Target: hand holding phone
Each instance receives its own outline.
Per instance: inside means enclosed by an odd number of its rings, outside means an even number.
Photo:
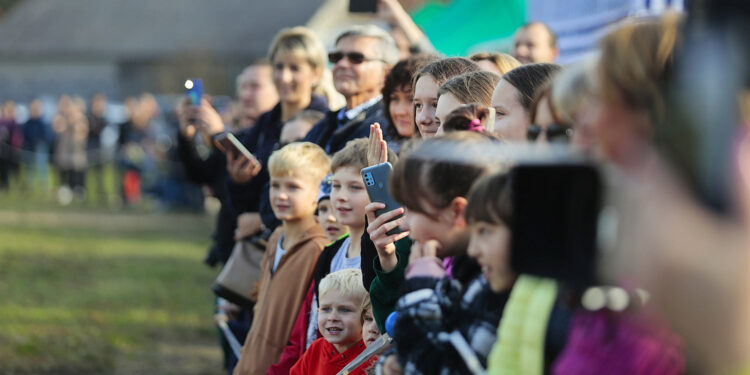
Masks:
[[[371,202],[380,202],[386,206],[375,211],[375,216],[377,217],[400,208],[401,206],[394,200],[390,194],[388,185],[392,168],[391,163],[385,162],[368,167],[361,170],[361,174],[364,182]],[[392,235],[403,231],[397,227],[390,230],[387,234]],[[393,217],[392,220],[398,220],[403,214]]]
[[[231,153],[234,158],[241,156],[249,160],[256,159],[249,150],[231,133],[227,132],[216,135],[214,138],[215,145],[223,152],[226,153]]]
[[[198,78],[192,78],[186,80],[184,85],[187,91],[187,95],[191,102],[192,106],[200,106],[200,104],[203,94],[202,80]]]

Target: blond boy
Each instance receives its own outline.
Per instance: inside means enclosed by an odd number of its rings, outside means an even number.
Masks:
[[[361,270],[349,268],[333,272],[322,279],[319,285],[320,306],[318,310],[318,327],[323,337],[315,340],[296,364],[291,369],[290,375],[334,375],[342,369],[365,349],[365,345],[362,339],[362,315],[364,303],[368,295],[362,283]],[[368,361],[354,370],[351,374],[365,374],[365,369],[372,365],[372,361]]]
[[[327,238],[316,221],[315,216],[319,183],[329,171],[329,161],[324,151],[316,145],[309,142],[291,143],[273,153],[268,162],[270,178],[270,202],[275,215],[283,224],[271,235],[261,266],[261,273],[258,284],[258,298],[255,306],[253,323],[244,344],[239,362],[234,374],[265,374],[269,367],[278,361],[282,351],[289,338],[295,319],[310,283],[314,264],[327,242]]]

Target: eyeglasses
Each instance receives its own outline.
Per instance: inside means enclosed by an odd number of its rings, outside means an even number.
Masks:
[[[535,124],[529,126],[527,133],[527,139],[530,141],[534,141],[543,133],[545,133],[547,141],[551,143],[556,142],[560,142],[567,143],[573,134],[573,128],[562,126],[555,124],[550,125],[545,128]]]
[[[335,64],[342,60],[343,58],[347,58],[352,64],[360,64],[366,61],[385,61],[381,59],[368,58],[363,54],[359,52],[346,52],[336,51],[328,54],[329,61],[333,64]]]

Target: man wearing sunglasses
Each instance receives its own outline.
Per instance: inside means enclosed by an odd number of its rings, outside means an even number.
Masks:
[[[314,126],[304,140],[313,142],[324,148],[328,154],[333,154],[343,148],[347,141],[368,136],[370,125],[375,122],[387,124],[382,112],[381,92],[386,76],[390,69],[398,61],[398,50],[391,36],[385,31],[373,25],[352,26],[337,37],[334,50],[329,55],[335,88],[346,98],[346,107],[327,113],[324,119]]]

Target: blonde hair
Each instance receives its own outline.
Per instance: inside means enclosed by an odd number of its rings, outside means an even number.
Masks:
[[[595,71],[596,55],[592,55],[583,60],[563,69],[554,79],[551,85],[549,99],[558,118],[565,124],[574,125],[576,115],[583,106],[587,98],[593,94],[594,90],[593,72]]]
[[[270,176],[287,176],[296,173],[303,173],[313,178],[317,186],[329,171],[329,160],[323,149],[311,142],[296,142],[285,146],[279,150],[273,152],[268,161],[268,168]]]
[[[365,297],[362,302],[361,307],[361,320],[364,325],[364,319],[366,311],[372,307],[371,299],[370,298],[369,294],[366,294]]]
[[[363,284],[361,270],[356,268],[349,268],[330,273],[321,280],[318,287],[318,296],[321,298],[330,292],[334,291],[348,298],[356,298],[360,301],[359,306],[361,307],[364,300],[368,297],[368,293]]]
[[[462,74],[452,78],[443,84],[438,91],[438,98],[447,93],[454,95],[458,101],[464,104],[476,102],[488,106],[490,105],[493,92],[501,77],[495,73],[484,71],[476,71]]]
[[[601,54],[597,70],[602,96],[606,102],[621,102],[633,109],[646,111],[656,123],[663,121],[666,103],[662,94],[672,63],[674,49],[679,39],[679,26],[681,19],[679,15],[671,14],[656,20],[627,20],[618,28],[604,37],[600,43]]]
[[[513,69],[522,65],[517,59],[510,55],[505,53],[493,52],[480,52],[470,55],[469,59],[475,62],[484,61],[488,61],[492,63],[496,66],[500,73],[500,74],[504,74]]]

